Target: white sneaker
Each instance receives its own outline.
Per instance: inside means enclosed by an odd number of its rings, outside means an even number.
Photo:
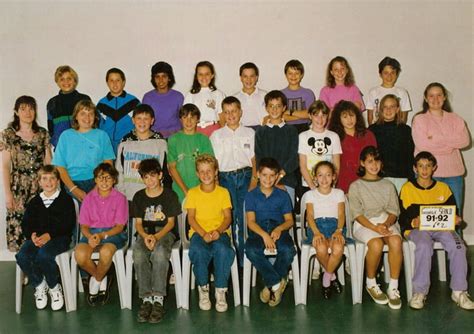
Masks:
[[[388,306],[392,309],[400,309],[402,304],[400,296],[400,293],[398,289],[389,289],[388,291],[387,289],[387,294],[389,301]]]
[[[426,297],[424,294],[420,293],[415,293],[409,303],[409,306],[414,309],[422,309],[424,306],[425,301]]]
[[[463,291],[459,293],[452,292],[451,298],[457,305],[463,309],[468,310],[473,310],[474,308],[474,302],[472,301],[470,296],[467,291]]]
[[[50,287],[49,292],[49,293],[51,300],[51,309],[54,311],[60,310],[64,305],[64,299],[61,286],[58,282],[55,287],[51,289]]]
[[[47,296],[48,288],[47,284],[45,280],[43,280],[43,281],[40,285],[35,288],[35,294],[34,292],[36,307],[38,309],[44,309],[47,305],[47,300],[48,302]]]
[[[220,312],[224,312],[227,311],[228,307],[228,305],[226,299],[227,288],[216,288],[215,290],[216,306],[215,304],[216,311]]]
[[[318,280],[320,277],[320,272],[321,268],[319,263],[317,262],[315,262],[313,269],[312,276],[312,280]]]
[[[204,286],[198,286],[199,298],[199,306],[201,310],[206,310],[204,311],[210,310],[212,306],[211,302],[209,298],[209,286],[208,284]]]

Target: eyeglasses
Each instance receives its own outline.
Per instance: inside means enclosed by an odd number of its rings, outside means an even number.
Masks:
[[[114,180],[113,177],[112,177],[109,175],[101,175],[96,178],[99,181],[105,181],[109,182]]]

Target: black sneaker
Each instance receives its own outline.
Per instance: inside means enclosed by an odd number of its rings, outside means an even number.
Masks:
[[[95,294],[92,294],[88,293],[86,298],[89,305],[92,306],[97,306],[100,302],[100,300],[99,293]]]
[[[103,305],[107,303],[110,297],[110,288],[112,284],[113,278],[115,276],[111,275],[107,275],[107,283],[106,290],[100,291],[99,292],[99,302]]]
[[[150,317],[150,314],[152,310],[152,303],[148,301],[142,303],[138,312],[137,316],[137,320],[139,323],[143,323],[148,321]]]
[[[342,292],[342,286],[340,282],[339,282],[337,278],[335,280],[331,281],[331,286],[337,294],[341,294]]]
[[[163,305],[162,306],[159,302],[155,302],[152,306],[151,312],[149,316],[148,321],[150,323],[159,323],[163,318],[165,311]]]

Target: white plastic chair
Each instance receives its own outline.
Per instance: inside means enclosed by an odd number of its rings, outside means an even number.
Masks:
[[[70,258],[72,250],[70,250],[60,254],[56,256],[55,260],[59,268],[60,272],[61,280],[63,291],[64,301],[66,312],[76,311],[75,305],[73,303],[73,292],[71,283],[70,270]],[[23,286],[24,274],[21,269],[17,264],[16,266],[16,300],[15,309],[17,314],[21,314],[22,304]]]
[[[257,271],[250,261],[247,257],[245,251],[244,254],[243,282],[243,305],[249,307],[250,303],[250,287],[256,287],[256,281]],[[300,294],[301,290],[300,283],[300,275],[298,259],[298,252],[296,252],[291,267],[293,283],[295,305],[301,304],[301,298]],[[243,225],[244,233],[244,240],[248,239],[248,231],[245,207],[244,208],[244,227]],[[293,239],[292,227],[289,231],[292,238]],[[297,250],[296,244],[294,249]]]
[[[316,255],[316,249],[310,244],[305,244],[303,241],[301,248],[301,303],[306,306],[307,298],[307,292],[308,282],[310,263],[311,263],[310,258]],[[352,273],[351,278],[351,283],[352,301],[354,305],[359,302],[358,285],[356,247],[354,243],[350,243],[346,237],[346,243],[344,247],[344,254],[349,261]],[[302,241],[307,240],[305,215],[307,198],[308,192],[301,198],[301,210],[300,208],[302,223]],[[345,285],[344,269],[343,260],[338,268],[337,275],[339,280],[342,285]],[[346,215],[346,228],[350,231],[350,220]],[[349,239],[353,236],[349,233],[348,233]],[[346,201],[346,205],[348,205],[347,200]]]
[[[191,264],[189,256],[189,250],[190,242],[186,230],[186,217],[187,213],[184,204],[185,200],[183,200],[182,213],[178,221],[179,223],[179,232],[183,250],[182,277],[182,284],[181,307],[186,310],[189,310],[189,302],[190,286],[193,291],[195,287],[194,280],[194,275],[192,272]],[[231,270],[231,276],[233,288],[234,306],[236,307],[240,305],[240,290],[237,259],[235,255]]]
[[[410,240],[404,243],[404,259],[405,263],[404,267],[405,271],[406,289],[407,299],[409,302],[412,298],[413,288],[412,280],[414,272],[415,260],[415,254],[416,244]],[[443,246],[440,242],[434,242],[433,248],[437,255],[438,268],[439,274],[439,280],[443,282],[447,281],[446,270],[446,254],[445,250]]]
[[[128,247],[128,239],[124,247],[120,249],[117,249],[113,256],[112,260],[114,264],[115,268],[118,289],[121,309],[127,308],[127,294],[126,279],[125,260],[124,262],[125,253]],[[75,258],[75,251],[73,251],[71,255],[71,266],[72,298],[72,304],[75,311],[77,308],[77,290],[82,293],[84,290],[80,276],[78,272],[77,265]],[[80,235],[79,222],[79,208],[78,204],[75,199],[74,201],[76,208],[78,230],[79,228],[78,235]],[[91,258],[95,261],[99,260],[99,252],[93,252]],[[127,237],[129,234],[127,230]]]
[[[125,259],[126,279],[126,289],[127,293],[126,304],[126,308],[132,310],[132,304],[133,288],[132,284],[133,278],[133,247],[132,247],[135,242],[135,222],[133,221],[131,225],[132,234],[131,247],[127,251]],[[182,288],[181,267],[180,252],[180,248],[181,244],[180,240],[176,240],[174,244],[173,244],[170,261],[171,262],[172,270],[175,276],[175,285],[176,305],[177,309],[181,307],[180,299],[181,299],[180,295]],[[175,217],[178,221],[179,217]],[[179,221],[175,223],[179,223]]]

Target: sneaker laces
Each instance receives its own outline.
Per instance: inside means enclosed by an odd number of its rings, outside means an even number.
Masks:
[[[220,289],[216,291],[216,302],[220,304],[226,303],[226,300],[225,295],[226,291],[224,290],[220,290]]]
[[[395,299],[400,298],[400,293],[398,289],[394,288],[390,290],[389,289],[388,294],[390,299]]]
[[[35,298],[45,298],[48,290],[48,288],[46,284],[44,287],[40,288],[37,287],[35,290],[34,294]]]
[[[373,289],[376,294],[379,295],[383,294],[382,289],[381,291],[380,286],[381,285],[377,284],[375,285],[371,288],[368,289]]]
[[[50,289],[50,294],[53,301],[57,301],[60,300],[60,296],[62,295],[62,289],[60,285],[58,284],[57,286],[52,289]]]

